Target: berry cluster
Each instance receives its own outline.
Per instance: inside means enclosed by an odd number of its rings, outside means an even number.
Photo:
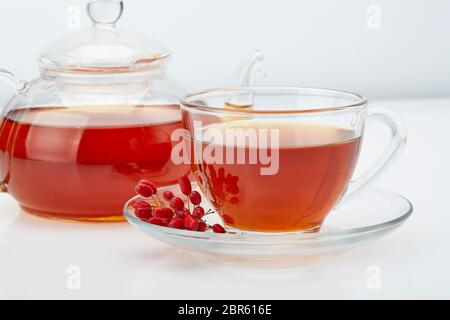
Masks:
[[[131,204],[135,211],[135,215],[141,220],[156,225],[178,229],[182,229],[201,232],[205,232],[209,229],[216,233],[226,233],[224,227],[219,224],[215,224],[211,226],[201,219],[214,211],[210,210],[206,211],[200,205],[202,199],[200,193],[192,190],[191,182],[187,176],[182,176],[177,180],[181,191],[187,198],[185,203],[180,197],[176,197],[172,192],[167,190],[162,193],[162,200],[158,194],[158,189],[155,184],[147,180],[140,180],[135,189],[136,193],[142,197],[147,199],[151,199],[152,205],[147,201],[140,199],[134,200]],[[192,212],[190,209],[192,203]]]

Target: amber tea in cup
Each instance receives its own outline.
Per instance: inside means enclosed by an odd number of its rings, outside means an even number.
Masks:
[[[379,110],[371,111],[370,115],[385,121],[393,130],[394,138],[383,156],[360,180],[350,183],[358,160],[365,121],[368,113],[366,99],[354,94],[330,90],[299,88],[236,88],[206,91],[187,96],[182,103],[182,111],[192,169],[201,189],[228,227],[240,230],[264,232],[318,231],[327,216],[345,195],[353,193],[372,179],[398,151],[405,141],[402,137],[396,134],[398,127],[397,119],[388,112]],[[253,102],[251,106],[231,108],[226,102],[231,96],[236,97],[241,95],[251,96]]]
[[[202,185],[214,206],[219,210],[228,225],[241,229],[259,231],[289,231],[315,228],[320,225],[333,206],[341,196],[351,177],[357,160],[360,144],[360,137],[353,137],[353,131],[330,126],[298,125],[286,123],[281,124],[237,122],[235,128],[244,128],[251,124],[252,129],[264,128],[279,130],[280,137],[278,153],[278,172],[271,175],[261,175],[262,164],[236,164],[237,160],[230,164],[218,164],[203,157],[202,163],[193,166],[193,173],[204,182]],[[251,154],[261,152],[259,146],[223,146],[223,153],[244,154],[247,160]],[[233,128],[233,121],[227,128]],[[204,143],[203,148],[208,147]]]

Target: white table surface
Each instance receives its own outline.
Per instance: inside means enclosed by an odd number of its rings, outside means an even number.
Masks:
[[[400,193],[414,202],[415,210],[410,220],[395,232],[373,243],[311,262],[295,268],[267,268],[220,261],[203,255],[174,248],[144,236],[126,223],[98,224],[57,222],[35,217],[22,212],[15,201],[7,194],[0,194],[0,298],[88,298],[211,299],[230,298],[242,299],[365,298],[450,298],[450,210],[447,204],[450,200],[450,99],[375,101],[372,106],[389,107],[400,115],[407,124],[409,137],[404,153],[383,177],[375,182],[376,186]],[[384,142],[376,132],[377,127],[368,130],[360,165],[364,167],[374,158]],[[374,276],[379,277],[379,285],[369,285]],[[81,282],[73,282],[73,270]]]

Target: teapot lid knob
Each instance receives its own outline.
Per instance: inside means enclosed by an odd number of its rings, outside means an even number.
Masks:
[[[123,0],[94,0],[88,2],[87,7],[87,11],[88,15],[94,24],[107,25],[114,25],[120,18],[123,12]]]

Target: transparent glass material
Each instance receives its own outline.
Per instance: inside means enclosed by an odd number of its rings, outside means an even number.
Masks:
[[[0,177],[1,189],[10,193],[26,211],[48,217],[61,219],[102,221],[121,220],[123,203],[132,196],[135,183],[142,178],[147,178],[162,186],[173,184],[180,174],[187,174],[191,171],[189,165],[174,165],[170,159],[172,131],[182,127],[179,103],[182,91],[166,72],[170,53],[163,45],[138,33],[121,29],[116,25],[123,11],[123,1],[102,0],[98,1],[88,1],[87,11],[92,22],[91,28],[73,33],[47,46],[39,56],[40,77],[30,81],[22,80],[6,69],[0,69],[0,78],[13,86],[15,94],[2,110],[0,122]]]
[[[401,151],[406,141],[406,131],[400,119],[390,111],[373,108],[368,109],[366,99],[354,93],[323,89],[291,87],[243,87],[202,91],[188,95],[182,100],[181,107],[183,122],[187,130],[186,139],[192,150],[190,157],[193,164],[193,172],[200,188],[227,226],[233,229],[260,232],[310,232],[319,230],[323,222],[332,209],[356,194],[381,173]],[[367,172],[357,179],[352,178],[357,162],[367,119],[380,121],[390,128],[391,139],[383,154],[374,163]],[[234,104],[229,101],[251,101],[247,104]],[[249,160],[253,156],[255,161]]]
[[[87,2],[87,12],[92,22],[92,27],[68,35],[50,44],[42,50],[39,59],[40,69],[48,72],[53,71],[63,71],[73,73],[91,73],[100,74],[116,72],[118,73],[144,71],[152,69],[155,73],[165,67],[170,51],[160,43],[139,33],[118,28],[116,24],[122,15],[123,9],[123,1],[105,0]]]
[[[226,234],[216,234],[211,231],[203,232],[198,232],[176,229],[149,224],[138,219],[134,214],[134,210],[130,204],[137,196],[125,204],[124,213],[127,220],[137,229],[151,237],[176,247],[217,256],[224,258],[232,257],[244,260],[278,260],[283,261],[294,258],[293,263],[297,262],[296,258],[309,259],[313,257],[354,247],[381,238],[399,227],[411,216],[413,209],[412,204],[405,198],[393,193],[368,187],[357,194],[329,215],[323,224],[320,232],[310,233],[297,232],[285,233],[266,233],[237,231]],[[217,223],[221,218],[214,213],[205,219],[210,223]],[[176,192],[178,188],[170,186],[160,189],[161,194],[166,189]],[[203,203],[204,208],[209,208],[207,203]]]

